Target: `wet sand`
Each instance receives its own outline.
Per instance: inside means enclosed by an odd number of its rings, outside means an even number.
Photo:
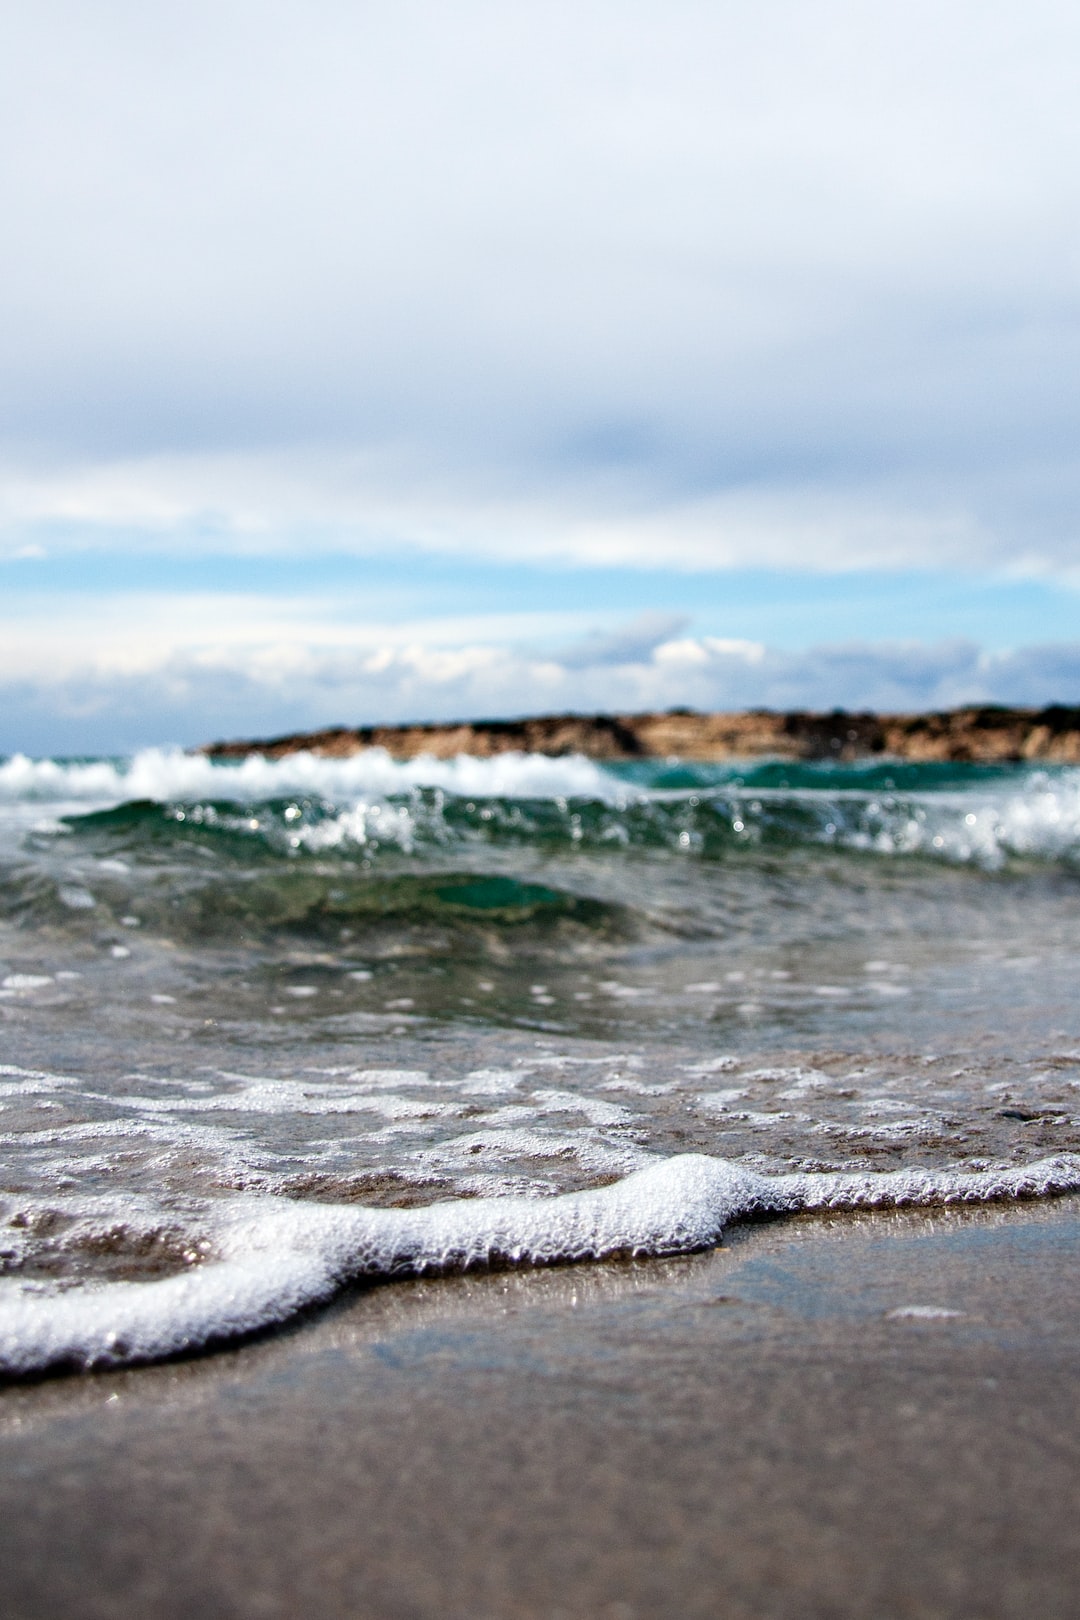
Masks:
[[[1073,1616],[1080,1611],[1080,1199],[1039,1206],[815,1218],[741,1229],[717,1252],[683,1259],[404,1284],[354,1294],[291,1330],[246,1346],[168,1366],[7,1387],[0,1395],[0,1611],[7,1620],[280,1620],[305,1615],[354,1620],[632,1620],[725,1616],[725,1620]]]

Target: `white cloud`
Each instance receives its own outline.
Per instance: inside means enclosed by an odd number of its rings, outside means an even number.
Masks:
[[[260,456],[170,457],[28,473],[0,469],[0,555],[5,531],[13,537],[8,555],[27,555],[23,532],[58,532],[60,545],[108,543],[153,545],[257,556],[301,547],[313,530],[336,549],[363,554],[384,551],[390,540],[433,555],[606,566],[697,570],[746,566],[840,569],[963,566],[976,562],[1022,574],[1057,574],[1072,564],[1075,551],[1054,534],[1029,542],[1025,553],[940,496],[921,509],[903,492],[894,495],[805,484],[776,490],[739,487],[704,496],[642,488],[640,476],[628,476],[619,490],[600,474],[576,474],[572,487],[554,477],[550,487],[508,495],[468,488],[466,475],[425,480],[421,471],[388,457],[277,452]]]
[[[19,593],[0,606],[0,680],[25,680],[47,686],[59,679],[101,678],[155,671],[167,666],[219,669],[232,675],[247,670],[256,681],[307,669],[321,659],[329,669],[345,660],[374,674],[407,647],[418,657],[454,660],[462,647],[547,642],[589,632],[596,616],[583,611],[496,613],[385,623],[365,618],[363,593],[297,596],[212,592],[163,592],[159,590],[79,595]]]

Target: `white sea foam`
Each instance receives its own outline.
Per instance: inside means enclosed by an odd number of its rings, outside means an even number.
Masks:
[[[860,794],[860,812],[850,818],[844,814],[849,795],[839,795],[840,814],[830,828],[829,837],[852,848],[888,855],[923,854],[995,869],[1009,856],[1061,859],[1080,851],[1080,772],[1070,770],[1051,774],[1039,771],[1025,776],[1014,786],[958,792],[913,794],[899,803],[868,801]]]
[[[511,1198],[460,1200],[419,1209],[374,1209],[270,1199],[243,1199],[206,1209],[207,1231],[190,1240],[202,1253],[209,1244],[213,1257],[175,1276],[149,1282],[88,1284],[50,1295],[36,1285],[9,1280],[0,1287],[0,1369],[22,1375],[55,1366],[92,1367],[158,1359],[233,1338],[282,1321],[353,1279],[444,1273],[497,1264],[538,1265],[594,1260],[617,1254],[668,1255],[713,1246],[731,1221],[765,1212],[985,1201],[1080,1190],[1080,1156],[1063,1156],[1016,1169],[976,1172],[910,1170],[888,1173],[834,1173],[766,1177],[722,1159],[688,1154],[656,1163],[606,1188],[547,1199]]]
[[[0,765],[0,801],[103,806],[136,800],[170,803],[217,799],[252,803],[295,796],[345,802],[372,795],[382,797],[405,793],[416,787],[435,787],[459,796],[611,799],[628,797],[626,788],[596,764],[579,755],[556,758],[533,754],[509,753],[489,758],[462,756],[443,760],[427,756],[396,762],[383,748],[370,748],[347,758],[327,759],[304,751],[273,760],[256,754],[235,762],[222,762],[177,750],[145,749],[125,761],[66,762],[15,755]]]

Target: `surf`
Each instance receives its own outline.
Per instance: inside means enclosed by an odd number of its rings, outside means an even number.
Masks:
[[[713,1247],[733,1221],[810,1210],[924,1206],[1034,1198],[1080,1191],[1080,1155],[1063,1155],[1011,1169],[819,1173],[764,1176],[736,1163],[704,1155],[679,1155],[644,1168],[607,1187],[550,1198],[459,1199],[408,1210],[306,1204],[277,1199],[241,1200],[219,1212],[219,1230],[209,1238],[213,1255],[180,1274],[150,1282],[86,1283],[50,1297],[10,1281],[0,1296],[0,1371],[12,1376],[150,1362],[223,1344],[286,1321],[352,1282],[459,1273],[483,1268],[569,1264],[623,1257],[669,1256]]]

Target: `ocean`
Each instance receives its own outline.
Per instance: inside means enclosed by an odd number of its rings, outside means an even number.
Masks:
[[[155,1359],[227,1342],[285,1321],[359,1280],[509,1265],[681,1252],[718,1243],[730,1222],[816,1209],[1032,1196],[1080,1188],[1080,769],[946,764],[632,763],[526,755],[399,762],[377,748],[334,761],[305,754],[224,762],[159,749],[124,758],[0,762],[0,1368],[15,1375]]]

